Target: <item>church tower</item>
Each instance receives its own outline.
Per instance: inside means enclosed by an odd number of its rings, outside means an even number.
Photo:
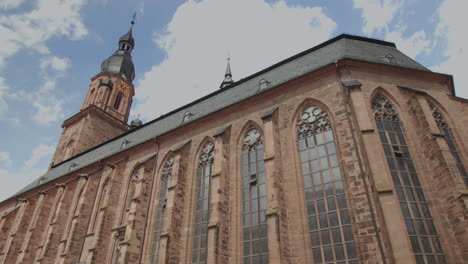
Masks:
[[[118,40],[118,49],[114,53],[101,64],[101,72],[92,78],[87,95],[79,112],[66,120],[62,125],[63,131],[51,164],[52,167],[57,164],[125,132],[130,128],[127,124],[134,91],[133,81],[135,77],[134,65],[132,59],[131,53],[135,46],[135,42],[132,33],[134,21],[132,19],[130,30]]]

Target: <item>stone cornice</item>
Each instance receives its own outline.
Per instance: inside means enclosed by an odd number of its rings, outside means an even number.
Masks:
[[[100,108],[94,105],[92,105],[82,110],[78,113],[69,118],[63,122],[62,127],[63,128],[67,127],[77,122],[83,118],[85,116],[89,114],[95,114],[102,118],[107,120],[124,130],[128,130],[130,127],[126,124],[120,120],[114,117]]]

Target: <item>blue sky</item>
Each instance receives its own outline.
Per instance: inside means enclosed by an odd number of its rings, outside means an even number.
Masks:
[[[395,42],[399,49],[432,70],[454,75],[457,95],[468,99],[468,75],[465,70],[468,59],[468,37],[466,33],[468,0],[342,0],[338,1],[300,0],[202,0],[198,1],[160,0],[0,0],[0,128],[2,142],[0,146],[0,200],[6,198],[46,171],[60,136],[62,121],[78,112],[93,76],[98,73],[101,62],[116,50],[118,38],[128,30],[133,11],[137,12],[137,22],[134,29],[136,45],[133,55],[136,71],[136,96],[132,109],[132,116],[140,115],[145,122],[218,89],[222,80],[228,53],[232,57],[231,64],[235,81],[342,33],[366,36]]]

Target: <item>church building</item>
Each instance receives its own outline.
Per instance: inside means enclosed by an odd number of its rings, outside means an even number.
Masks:
[[[100,72],[93,77],[81,109],[62,123],[63,130],[49,171],[0,204],[0,264],[24,263],[45,264],[202,264],[237,264],[382,263],[423,264],[468,263],[468,100],[456,96],[452,76],[431,71],[398,50],[394,43],[344,34],[302,52],[238,81],[234,81],[228,61],[224,79],[212,93],[144,124],[138,118],[128,124],[134,89],[135,70],[131,55],[136,43],[130,30],[118,40],[118,50],[102,63]]]

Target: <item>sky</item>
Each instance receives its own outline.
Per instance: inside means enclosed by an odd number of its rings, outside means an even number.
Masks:
[[[61,122],[79,111],[92,77],[99,73],[101,63],[117,49],[118,38],[128,31],[133,12],[138,16],[133,32],[136,44],[132,55],[136,70],[135,87],[136,91],[130,121],[138,115],[146,122],[218,89],[224,75],[226,59],[230,55],[234,81],[242,79],[273,64],[343,33],[380,39],[395,42],[398,49],[433,71],[454,75],[457,96],[468,98],[468,75],[465,70],[468,59],[468,37],[466,33],[468,0],[337,0],[333,1],[307,0],[188,0],[0,0],[0,180],[0,201],[7,198],[32,181],[45,173],[51,160],[62,131]]]

